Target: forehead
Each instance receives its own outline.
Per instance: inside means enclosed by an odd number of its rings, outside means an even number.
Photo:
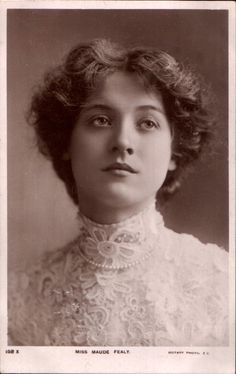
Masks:
[[[91,105],[96,104],[106,104],[112,107],[133,108],[148,105],[157,107],[165,113],[164,106],[162,96],[160,91],[156,90],[152,87],[148,87],[141,78],[134,73],[120,72],[115,72],[106,77],[103,81],[99,83],[92,94],[88,98],[86,103]]]

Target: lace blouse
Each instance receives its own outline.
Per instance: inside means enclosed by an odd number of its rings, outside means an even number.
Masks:
[[[212,244],[205,245],[191,235],[178,234],[165,227],[161,216],[153,206],[119,224],[100,225],[79,214],[79,235],[73,242],[63,248],[46,254],[34,267],[27,271],[13,274],[9,278],[9,304],[8,319],[10,345],[40,346],[44,345],[63,346],[174,346],[222,346],[228,344],[228,299],[227,252]]]

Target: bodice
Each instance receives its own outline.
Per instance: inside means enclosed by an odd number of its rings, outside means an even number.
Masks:
[[[9,335],[13,344],[31,345],[128,346],[152,346],[227,345],[228,319],[228,303],[227,252],[212,244],[205,245],[191,235],[178,234],[166,228],[160,213],[156,212],[153,205],[142,212],[119,224],[100,225],[79,214],[79,235],[73,242],[61,249],[48,253],[32,269],[11,276],[9,292]]]

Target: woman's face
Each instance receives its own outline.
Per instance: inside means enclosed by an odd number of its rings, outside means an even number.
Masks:
[[[82,109],[73,131],[69,150],[74,178],[76,182],[80,209],[85,214],[94,220],[99,220],[99,214],[105,217],[107,212],[124,212],[123,219],[142,209],[155,197],[156,193],[164,182],[168,169],[173,169],[174,165],[171,159],[171,132],[161,95],[145,89],[143,85],[134,74],[117,72],[108,76],[86,103]],[[112,221],[112,218],[107,218],[107,221]]]

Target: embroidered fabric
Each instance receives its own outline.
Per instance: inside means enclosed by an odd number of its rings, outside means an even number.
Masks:
[[[215,346],[228,344],[228,313],[227,252],[212,244],[205,245],[192,236],[184,234],[177,234],[165,227],[161,216],[153,206],[122,223],[110,225],[100,225],[79,214],[79,237],[64,248],[46,254],[42,260],[29,271],[10,275],[9,283],[9,341],[11,345],[110,346]]]

